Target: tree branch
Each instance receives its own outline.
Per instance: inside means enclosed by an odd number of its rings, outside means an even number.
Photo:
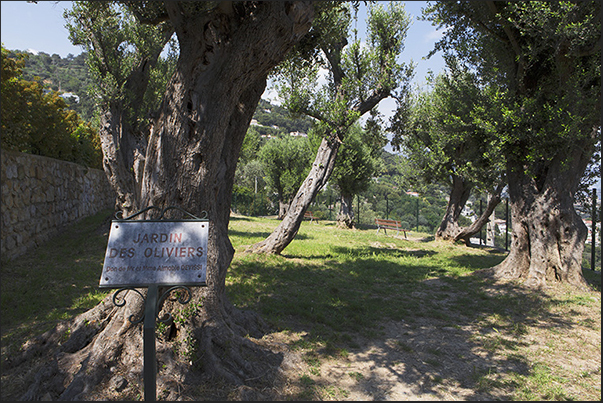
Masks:
[[[374,91],[367,99],[359,102],[352,107],[352,111],[360,113],[362,115],[367,112],[374,108],[380,101],[390,96],[391,91],[383,88],[379,88]]]
[[[488,219],[494,210],[496,206],[500,203],[501,199],[501,194],[506,184],[503,178],[497,186],[493,193],[484,211],[478,219],[469,226],[462,228],[460,232],[455,236],[454,241],[464,240],[466,244],[470,244],[470,237],[480,231],[483,226],[488,222]]]

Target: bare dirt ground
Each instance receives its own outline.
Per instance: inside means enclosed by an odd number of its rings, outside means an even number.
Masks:
[[[408,400],[412,401],[429,400],[600,400],[601,382],[601,323],[600,292],[594,291],[582,297],[591,302],[577,305],[564,303],[571,291],[561,288],[546,291],[552,301],[556,301],[548,313],[526,323],[506,324],[508,331],[499,331],[496,326],[504,325],[499,318],[488,318],[468,324],[459,319],[459,325],[442,325],[442,321],[434,318],[419,318],[411,323],[396,321],[384,322],[370,339],[351,335],[357,348],[351,349],[345,354],[331,355],[290,348],[308,335],[304,333],[286,332],[272,333],[256,341],[284,354],[279,380],[261,390],[242,387],[233,389],[223,385],[207,385],[203,388],[205,395],[183,393],[179,399],[186,400],[212,399],[241,400]],[[492,286],[491,293],[505,292],[505,285],[500,283]],[[432,289],[438,289],[438,280],[434,280]],[[446,301],[442,301],[442,311],[446,313]]]
[[[507,323],[503,318],[486,317],[473,321],[464,320],[459,313],[447,309],[448,300],[457,297],[447,292],[447,300],[439,301],[445,320],[419,316],[409,322],[402,320],[383,323],[366,337],[350,333],[348,343],[355,347],[334,354],[315,346],[307,347],[303,342],[309,335],[301,330],[270,333],[254,341],[283,356],[277,376],[255,387],[234,387],[212,379],[194,378],[175,380],[168,389],[158,389],[158,399],[191,401],[210,400],[405,400],[415,401],[426,400],[601,400],[601,319],[600,292],[594,291],[578,295],[565,288],[547,290],[551,302],[544,313],[524,323]],[[88,396],[96,400],[143,400],[139,385],[131,384],[124,391],[118,380]],[[431,279],[430,289],[434,295],[416,295],[417,298],[438,298],[437,291],[446,285],[441,279]],[[505,293],[507,288],[504,284],[492,284],[490,293]],[[18,382],[19,374],[13,373],[12,380]]]

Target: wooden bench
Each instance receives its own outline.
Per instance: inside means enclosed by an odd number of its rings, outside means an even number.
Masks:
[[[378,234],[380,229],[383,229],[385,234],[387,234],[386,230],[389,229],[398,231],[396,235],[398,235],[400,231],[403,231],[404,233],[405,238],[407,238],[407,232],[411,232],[410,231],[401,227],[401,221],[392,220],[375,218],[375,222],[378,227],[377,232]]]
[[[312,222],[315,220],[318,221],[318,217],[314,216],[311,211],[306,211],[304,214],[304,219],[309,219],[311,223]]]

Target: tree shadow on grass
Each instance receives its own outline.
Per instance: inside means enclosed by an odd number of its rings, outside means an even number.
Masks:
[[[231,214],[229,218],[230,221],[242,221],[251,222],[252,220],[250,217],[237,215],[236,216]]]
[[[345,262],[331,261],[321,265],[296,262],[280,258],[259,261],[239,262],[234,269],[235,277],[248,278],[252,275],[259,276],[258,283],[266,286],[262,290],[244,281],[229,286],[229,294],[249,295],[246,300],[238,300],[243,307],[257,310],[278,329],[289,329],[305,335],[300,342],[308,346],[307,354],[324,358],[320,371],[323,375],[315,378],[312,388],[329,387],[337,379],[347,390],[359,392],[367,399],[383,399],[406,400],[420,394],[443,400],[456,399],[510,399],[514,386],[504,379],[518,375],[530,374],[530,363],[517,351],[527,347],[526,326],[554,326],[560,329],[571,329],[575,322],[548,309],[557,302],[544,293],[509,283],[497,283],[478,275],[458,276],[444,276],[445,271],[428,258],[424,264],[401,264],[381,259],[382,254],[393,254],[398,257],[405,256],[405,251],[366,247],[351,254]],[[505,257],[462,255],[452,259],[458,264],[475,270],[493,266]],[[342,351],[347,351],[345,359],[340,359]],[[361,374],[354,378],[349,373]]]
[[[317,260],[330,259],[335,256],[344,256],[348,259],[362,259],[366,257],[370,257],[377,258],[382,257],[391,258],[414,257],[418,258],[435,255],[438,252],[426,250],[412,250],[397,248],[380,247],[376,246],[354,247],[332,246],[329,252],[321,254],[316,254],[309,256],[305,256],[304,259]],[[291,254],[282,254],[283,257],[289,259],[297,258],[298,256]]]
[[[101,274],[112,211],[106,210],[64,228],[61,232],[36,248],[29,251],[24,255],[2,265],[2,311],[3,337],[15,328],[28,328],[27,323],[36,323],[37,330],[51,325],[64,317],[84,312],[94,304],[94,298],[88,303],[79,304],[77,300],[85,300],[86,296],[104,293],[98,291],[98,282]]]

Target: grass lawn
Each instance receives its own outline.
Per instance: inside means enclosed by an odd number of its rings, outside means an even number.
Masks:
[[[541,291],[527,290],[517,283],[496,283],[473,272],[498,264],[506,254],[489,248],[468,247],[433,241],[429,234],[411,233],[408,239],[386,235],[371,228],[348,230],[338,228],[331,222],[303,223],[294,241],[278,256],[245,254],[246,247],[267,237],[278,223],[274,218],[232,217],[229,232],[236,253],[226,278],[228,299],[239,308],[257,311],[274,328],[273,337],[279,337],[304,361],[289,373],[289,388],[280,390],[280,399],[327,400],[407,399],[454,400],[489,399],[518,400],[600,400],[600,367],[600,272],[583,271],[594,290],[581,293],[563,286]],[[28,339],[97,304],[109,291],[99,291],[98,284],[104,258],[111,212],[106,211],[82,221],[35,250],[1,266],[1,296],[2,362]],[[3,386],[10,381],[2,377]]]

